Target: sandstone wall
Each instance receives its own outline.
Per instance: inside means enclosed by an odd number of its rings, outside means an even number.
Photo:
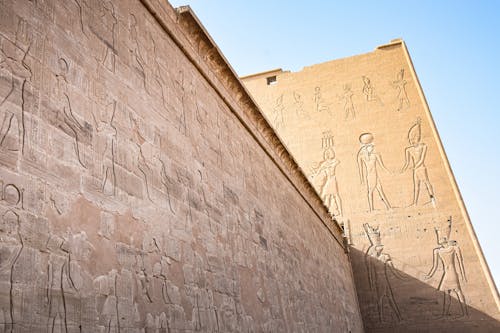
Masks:
[[[338,221],[344,225],[351,244],[351,254],[361,310],[367,331],[492,331],[498,330],[500,317],[498,295],[466,212],[405,46],[401,41],[395,41],[370,53],[311,66],[295,73],[276,70],[247,77],[243,80],[286,145]]]
[[[307,332],[363,331],[349,260],[344,252],[339,229],[331,223],[324,208],[242,88],[237,78],[190,11],[175,12],[166,1],[116,1],[82,0],[0,1],[0,332]]]

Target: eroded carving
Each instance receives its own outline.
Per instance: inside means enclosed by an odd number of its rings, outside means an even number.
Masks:
[[[369,284],[370,288],[376,292],[376,303],[380,322],[384,322],[388,317],[385,312],[386,307],[386,301],[394,316],[397,322],[403,319],[399,308],[396,301],[390,279],[390,273],[400,280],[405,278],[395,268],[390,255],[383,252],[384,246],[381,241],[379,227],[372,227],[366,222],[363,226],[365,233],[370,243],[370,245],[365,254],[365,262],[367,270]],[[380,261],[379,264],[374,260]]]
[[[314,96],[314,100],[315,108],[317,112],[330,112],[330,108],[329,107],[325,102],[322,96],[321,88],[318,86],[319,87],[315,87]]]
[[[58,109],[57,113],[58,123],[58,127],[73,138],[74,149],[77,160],[82,167],[86,168],[86,165],[84,164],[80,147],[80,138],[84,130],[84,126],[78,121],[73,112],[69,95],[67,77],[69,70],[69,63],[63,58],[58,59],[59,72],[56,76],[57,85],[56,88],[56,97],[58,101]]]
[[[345,118],[343,119],[348,120],[350,116],[353,119],[357,118],[356,117],[355,110],[353,99],[354,93],[352,92],[351,85],[349,84],[344,84],[343,87],[343,93],[341,97],[341,99],[343,102],[343,106]]]
[[[367,195],[369,206],[369,211],[374,211],[373,195],[376,190],[387,209],[392,208],[383,190],[381,182],[378,174],[377,165],[387,172],[389,172],[385,166],[380,155],[375,152],[375,147],[373,142],[374,136],[370,133],[364,133],[360,135],[359,140],[361,144],[361,147],[357,155],[358,168],[360,177],[361,185],[366,182],[367,190]]]
[[[302,99],[302,95],[295,91],[293,93],[294,102],[294,106],[296,114],[299,118],[304,119],[308,119],[310,118],[309,114],[304,108],[304,103]]]
[[[410,102],[407,94],[406,87],[407,82],[404,78],[405,73],[404,69],[401,69],[398,73],[395,81],[391,82],[395,90],[396,88],[397,94],[397,99],[398,107],[397,107],[396,111],[400,111],[410,106]]]
[[[24,189],[19,187],[12,183],[6,183],[2,180],[0,180],[0,201],[3,202],[9,206],[14,207],[23,208],[24,193]]]
[[[14,315],[14,269],[24,248],[23,240],[20,233],[20,217],[18,213],[11,209],[9,209],[2,214],[0,223],[0,290],[2,295],[8,295],[8,299],[0,298],[0,316],[2,316],[4,321],[0,324],[0,328],[3,328],[5,332],[13,332],[15,320]]]
[[[444,293],[443,308],[442,316],[451,316],[450,309],[452,301],[452,294],[455,294],[460,305],[461,315],[464,316],[468,315],[468,307],[462,290],[461,281],[467,282],[462,255],[458,242],[450,239],[452,224],[452,218],[450,217],[447,222],[445,236],[440,232],[439,228],[435,228],[436,238],[438,246],[433,251],[433,265],[429,272],[424,278],[429,279],[435,275],[439,268],[443,271],[437,289]]]
[[[10,88],[6,94],[0,98],[0,114],[3,114],[0,130],[0,147],[13,151],[20,151],[24,154],[26,132],[25,125],[26,99],[27,85],[31,80],[33,74],[31,67],[27,64],[27,59],[32,43],[30,37],[27,37],[28,43],[26,50],[21,49],[22,55],[21,57],[15,54],[7,54],[3,47],[0,50],[0,74],[5,71],[10,78]],[[24,21],[20,19],[16,35],[16,38],[18,34],[26,35],[20,31],[24,29]],[[19,88],[21,100],[17,101],[14,99],[16,95],[14,91]],[[20,104],[20,110],[17,109]]]
[[[430,182],[425,164],[425,160],[427,152],[427,145],[421,141],[421,121],[419,118],[416,123],[408,130],[408,140],[411,145],[405,148],[405,163],[401,169],[401,173],[405,171],[410,167],[413,171],[413,198],[412,205],[416,205],[419,197],[421,186],[424,185],[429,195],[431,204],[435,207],[435,200],[433,188]]]
[[[284,95],[282,94],[275,100],[274,105],[272,111],[272,117],[271,121],[273,125],[276,130],[280,129],[284,124],[284,115],[283,113],[285,108],[283,104]]]
[[[117,129],[114,123],[116,112],[117,103],[115,100],[106,106],[104,118],[110,117],[107,119],[98,118],[93,114],[92,114],[98,136],[101,140],[101,151],[99,151],[99,156],[102,157],[102,166],[101,177],[102,179],[101,190],[104,194],[111,195],[116,195],[116,170],[115,172],[117,141]]]

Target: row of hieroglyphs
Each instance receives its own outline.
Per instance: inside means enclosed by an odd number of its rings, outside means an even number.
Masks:
[[[463,291],[463,283],[467,282],[462,253],[457,241],[450,239],[452,227],[452,217],[447,220],[446,230],[443,234],[438,227],[434,227],[437,245],[432,251],[432,266],[427,274],[422,275],[424,280],[428,280],[438,275],[438,282],[435,288],[443,294],[443,301],[440,305],[441,311],[438,317],[445,318],[457,314],[452,313],[452,301],[456,298],[458,305],[454,310],[460,316],[467,316],[469,313],[468,306]],[[373,227],[366,223],[362,225],[366,236],[370,243],[368,248],[365,252],[365,265],[367,273],[369,289],[373,292],[373,300],[376,305],[377,314],[380,322],[391,321],[387,318],[392,318],[397,321],[408,320],[410,316],[402,313],[398,304],[398,290],[393,284],[394,278],[401,280],[407,279],[405,272],[401,272],[396,268],[390,255],[384,251],[384,246],[382,242],[379,227]],[[435,304],[439,304],[440,300],[435,300]]]
[[[357,109],[354,97],[357,95],[361,96],[362,100],[369,103],[374,103],[378,106],[383,108],[384,104],[374,85],[368,76],[361,76],[363,86],[360,91],[353,91],[352,84],[344,84],[340,93],[336,95],[339,104],[343,111],[343,120],[356,119]],[[286,116],[285,111],[287,108],[291,108],[299,119],[311,119],[311,113],[305,108],[303,94],[297,91],[293,91],[290,101],[290,105],[285,105],[285,94],[282,94],[275,98],[270,106],[271,114],[271,122],[274,128],[278,131],[284,125]],[[406,88],[407,82],[405,78],[405,72],[402,68],[397,74],[395,80],[390,83],[394,90],[394,104],[396,104],[395,110],[400,111],[410,106],[410,102]],[[314,109],[313,113],[326,113],[332,116],[334,107],[332,102],[326,100],[323,92],[320,86],[316,86],[312,95],[311,100]]]
[[[340,162],[335,156],[333,133],[329,131],[323,133],[322,143],[323,155],[323,160],[312,167],[309,177],[333,216],[342,216],[342,206],[335,171],[337,166]],[[375,150],[374,135],[370,133],[364,133],[359,136],[360,149],[357,154],[357,161],[360,180],[361,185],[366,187],[366,192],[369,211],[374,211],[374,195],[376,192],[388,210],[392,207],[384,191],[379,174],[379,168],[390,173],[384,164],[380,153]],[[405,161],[398,173],[403,173],[411,168],[413,175],[413,196],[411,205],[416,205],[424,186],[430,199],[429,203],[435,206],[436,202],[433,187],[430,182],[425,162],[427,151],[427,146],[421,139],[421,122],[419,118],[409,129],[407,137],[409,145],[404,148]]]

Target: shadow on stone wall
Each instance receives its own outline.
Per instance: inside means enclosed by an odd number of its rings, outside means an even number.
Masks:
[[[384,254],[382,249],[379,253],[378,259],[366,253],[351,247],[350,254],[360,307],[366,332],[500,332],[500,321],[468,305],[467,293],[463,295],[465,302],[459,300],[459,292],[451,291],[449,295],[446,290],[440,291],[436,287],[394,268],[389,255]]]

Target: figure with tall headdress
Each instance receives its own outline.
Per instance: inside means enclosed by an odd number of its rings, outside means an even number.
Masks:
[[[448,221],[446,236],[441,235],[439,228],[435,228],[438,247],[433,250],[433,266],[425,278],[430,279],[436,272],[441,265],[443,271],[437,289],[444,292],[443,311],[443,316],[447,316],[450,315],[450,309],[452,298],[452,293],[455,293],[459,302],[462,316],[468,315],[468,310],[465,298],[461,286],[460,280],[467,282],[461,251],[456,241],[450,239],[452,221],[451,216]]]
[[[380,232],[378,227],[371,227],[368,223],[364,223],[363,226],[366,235],[370,242],[370,245],[365,254],[365,263],[368,275],[368,281],[371,290],[375,290],[377,299],[376,300],[380,323],[385,320],[384,312],[387,304],[395,316],[397,321],[401,321],[402,319],[401,313],[395,299],[394,293],[390,281],[390,273],[400,280],[405,278],[395,269],[391,256],[387,253],[383,252],[384,246],[381,241]],[[382,262],[379,265],[377,261]]]
[[[371,133],[364,133],[360,135],[359,140],[361,144],[361,148],[358,152],[357,159],[361,183],[362,184],[366,182],[369,207],[370,212],[374,210],[373,197],[374,192],[377,191],[380,197],[387,209],[392,208],[383,190],[378,173],[377,168],[378,164],[385,172],[389,172],[385,166],[380,155],[374,151],[375,148],[373,142],[374,138]]]
[[[342,208],[341,199],[339,195],[335,169],[340,162],[335,157],[335,153],[332,146],[324,150],[323,161],[315,168],[313,168],[313,172],[311,176],[319,191],[319,193],[323,201],[328,208],[331,215],[334,216],[342,216]]]
[[[392,83],[394,87],[397,91],[397,95],[398,105],[397,111],[401,111],[404,107],[408,107],[410,106],[410,102],[406,91],[406,86],[407,82],[404,78],[404,69],[402,69],[398,72],[396,80],[392,82]]]
[[[405,171],[410,167],[413,171],[413,198],[412,205],[416,205],[420,193],[420,189],[423,184],[426,188],[432,204],[435,205],[435,200],[433,188],[429,180],[426,167],[424,163],[425,161],[427,150],[427,145],[421,141],[421,120],[417,118],[417,122],[408,130],[408,140],[411,145],[405,148],[405,163],[401,170],[401,173]]]

